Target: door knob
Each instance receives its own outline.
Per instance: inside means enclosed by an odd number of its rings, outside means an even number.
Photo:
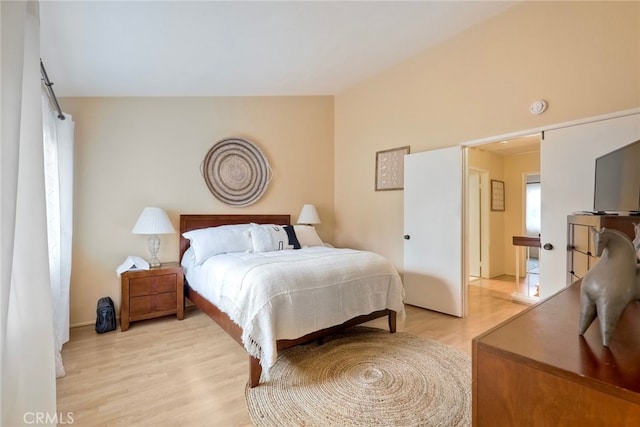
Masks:
[[[410,235],[407,234],[403,236],[405,240],[410,240]]]
[[[549,243],[545,243],[547,244],[544,244],[543,249],[547,250],[551,250],[553,249],[553,245]]]

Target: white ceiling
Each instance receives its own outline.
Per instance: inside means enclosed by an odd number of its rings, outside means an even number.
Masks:
[[[540,150],[540,134],[534,135],[493,142],[480,145],[475,147],[483,151],[487,151],[504,156],[514,156],[524,154],[539,152]]]
[[[227,96],[260,95],[327,95],[336,94],[480,22],[506,10],[513,2],[503,1],[267,1],[66,1],[40,0],[41,56],[57,96]]]

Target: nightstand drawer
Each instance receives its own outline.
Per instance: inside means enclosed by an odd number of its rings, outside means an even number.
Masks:
[[[175,292],[177,283],[176,274],[169,274],[165,275],[153,276],[150,277],[134,278],[129,281],[129,296],[134,297],[171,292]]]
[[[177,296],[176,292],[169,292],[167,293],[163,293],[152,295],[133,297],[130,298],[129,311],[129,315],[132,317],[143,315],[149,313],[164,311],[176,311],[177,303]]]
[[[181,266],[177,263],[165,263],[161,267],[144,270],[127,271],[121,274],[121,295],[120,322],[122,331],[128,330],[130,322],[155,318],[175,314],[180,321],[184,318],[184,292],[183,271]]]

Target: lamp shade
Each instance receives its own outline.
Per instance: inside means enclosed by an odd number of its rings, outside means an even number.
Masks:
[[[302,208],[297,221],[298,224],[317,224],[321,223],[321,222],[316,209],[313,204],[305,204]]]
[[[170,221],[166,213],[163,209],[155,207],[146,207],[141,214],[136,223],[132,231],[133,234],[168,234],[175,233],[175,230]]]

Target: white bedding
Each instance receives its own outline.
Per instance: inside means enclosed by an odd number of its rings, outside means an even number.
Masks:
[[[311,247],[298,250],[287,250],[257,253],[231,253],[212,256],[200,265],[194,265],[188,249],[182,262],[189,285],[201,295],[227,314],[243,331],[242,341],[247,351],[254,357],[259,357],[265,374],[274,363],[277,356],[276,340],[298,338],[308,333],[339,324],[357,316],[385,309],[397,311],[399,320],[404,320],[403,288],[399,275],[391,263],[381,256],[371,252],[323,247]]]

